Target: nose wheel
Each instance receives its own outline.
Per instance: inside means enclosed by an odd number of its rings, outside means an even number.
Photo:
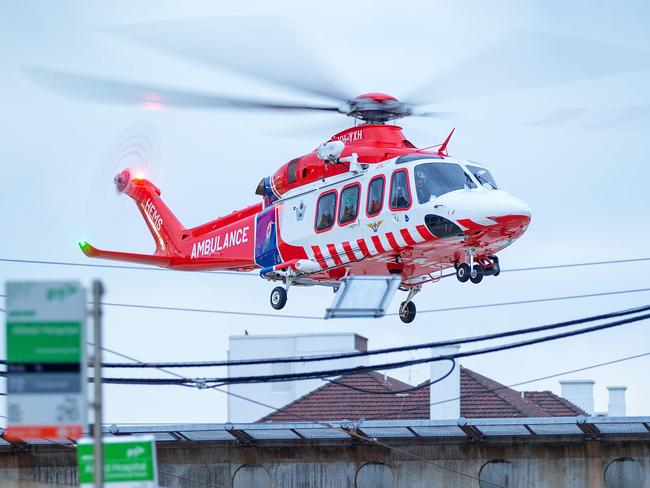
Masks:
[[[411,323],[415,319],[416,313],[416,307],[413,301],[407,302],[402,302],[400,306],[399,315],[400,320],[404,323]]]
[[[278,286],[273,289],[270,295],[270,302],[272,307],[276,310],[281,310],[285,305],[287,301],[287,292],[285,288]]]
[[[416,314],[416,305],[412,300],[417,293],[421,290],[421,285],[418,285],[410,287],[406,300],[400,304],[399,313],[399,317],[402,322],[407,324],[412,322],[415,318]]]

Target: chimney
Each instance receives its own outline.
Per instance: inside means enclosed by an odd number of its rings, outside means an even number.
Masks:
[[[460,416],[460,365],[457,363],[453,371],[444,379],[431,385],[430,388],[430,419],[458,419]],[[438,361],[431,363],[430,378],[433,381],[442,377],[448,373],[451,366],[451,361]],[[458,345],[451,345],[431,349],[432,356],[450,355],[457,353],[460,348]]]
[[[609,393],[608,412],[608,416],[613,417],[622,417],[626,415],[625,393],[627,388],[626,386],[609,386],[607,388]]]
[[[594,414],[594,409],[593,386],[595,382],[592,380],[566,380],[560,381],[561,389],[561,396],[573,403],[590,415]]]

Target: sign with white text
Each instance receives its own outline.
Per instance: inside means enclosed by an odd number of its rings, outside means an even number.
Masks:
[[[156,448],[154,437],[149,435],[141,436],[124,436],[108,437],[103,439],[103,455],[104,483],[112,488],[158,488],[158,476],[157,471]],[[80,488],[94,488],[94,441],[89,438],[83,438],[78,442],[77,449]]]
[[[86,314],[85,290],[78,282],[7,282],[6,287],[7,302],[6,325],[7,392],[7,428],[5,436],[10,439],[32,440],[39,439],[77,439],[82,435],[86,422],[87,401],[86,396],[87,377],[86,368],[85,323]]]

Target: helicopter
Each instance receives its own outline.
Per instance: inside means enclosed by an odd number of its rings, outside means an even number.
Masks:
[[[521,237],[531,223],[531,207],[502,188],[485,164],[454,158],[447,152],[454,130],[439,145],[418,149],[394,121],[408,117],[444,117],[444,112],[422,110],[423,104],[403,101],[384,93],[366,93],[352,98],[339,92],[308,58],[282,65],[282,53],[299,45],[274,23],[268,46],[256,53],[255,63],[247,53],[244,61],[203,45],[207,36],[218,32],[202,18],[178,28],[178,24],[158,23],[151,30],[140,24],[128,32],[132,38],[188,58],[223,67],[334,100],[328,104],[291,103],[238,98],[118,81],[44,68],[25,68],[25,73],[36,82],[59,93],[93,101],[127,104],[149,109],[174,107],[263,109],[268,110],[333,112],[355,118],[355,125],[333,135],[309,153],[290,160],[270,175],[262,178],[255,190],[259,202],[193,228],[186,228],[161,199],[161,190],[146,178],[126,169],[114,177],[116,189],[134,200],[155,242],[155,251],[149,255],[100,249],[85,241],[78,244],[87,257],[132,262],[179,270],[204,270],[259,271],[261,278],[283,284],[272,289],[269,302],[276,311],[286,306],[290,287],[320,285],[336,289],[350,276],[399,276],[399,288],[408,294],[399,306],[399,319],[408,324],[417,316],[414,298],[424,285],[454,274],[460,282],[480,283],[486,277],[497,277],[501,271],[498,253]],[[593,77],[629,69],[621,64],[586,66],[548,78],[547,68],[541,61],[535,69],[516,76],[503,85],[503,90],[520,90],[552,83]],[[507,39],[478,56],[497,71],[517,69],[510,64],[513,39]],[[577,40],[562,45],[564,55],[584,60],[583,51],[594,47]],[[536,34],[525,38],[543,46],[545,37]],[[476,96],[476,86],[465,94]],[[475,63],[475,58],[467,60],[466,67]]]

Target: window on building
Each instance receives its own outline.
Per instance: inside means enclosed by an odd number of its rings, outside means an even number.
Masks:
[[[376,176],[371,180],[368,188],[367,205],[367,216],[372,217],[379,214],[383,207],[383,202],[385,182],[385,178],[382,176]]]
[[[317,207],[315,228],[318,232],[330,229],[334,224],[336,205],[336,191],[331,191],[321,195],[318,200]]]
[[[494,486],[499,486],[505,488],[512,488],[515,486],[514,479],[514,470],[513,466],[510,462],[503,460],[491,460],[483,465],[479,473],[479,488],[494,488]]]
[[[339,224],[344,225],[350,223],[356,220],[358,214],[360,190],[360,184],[354,184],[343,189],[340,196],[339,213]]]
[[[611,462],[607,467],[605,471],[605,484],[606,488],[643,488],[645,479],[643,468],[639,462],[630,458],[619,458]]]
[[[398,170],[393,173],[391,178],[390,201],[390,206],[391,210],[409,209],[411,205],[411,197],[407,170],[403,169],[402,170]]]

